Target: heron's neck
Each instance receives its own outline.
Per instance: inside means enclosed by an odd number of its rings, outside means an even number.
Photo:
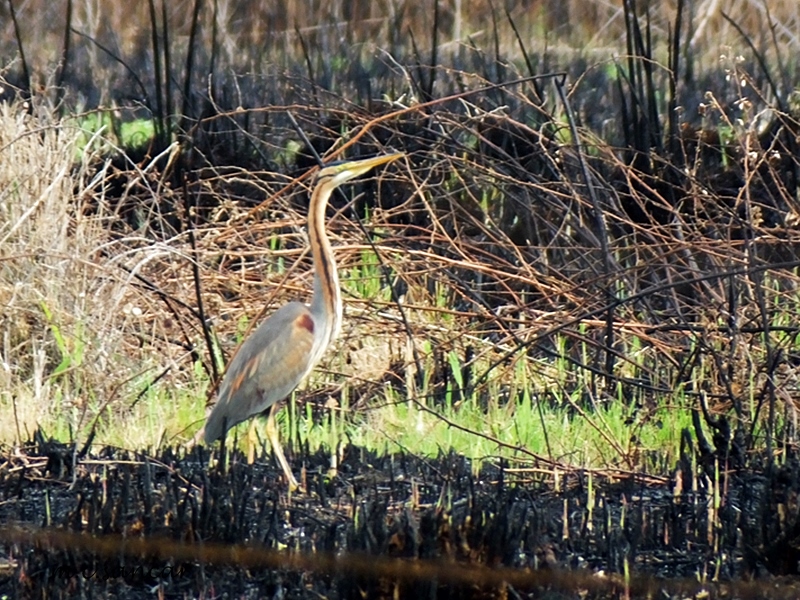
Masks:
[[[317,339],[322,341],[325,345],[337,337],[340,329],[342,314],[342,302],[336,265],[329,240],[325,230],[325,212],[328,200],[332,192],[326,184],[317,186],[311,198],[308,220],[308,232],[314,267],[314,288],[310,308],[315,320],[315,327],[322,327],[323,332],[315,333],[315,337],[321,333]]]

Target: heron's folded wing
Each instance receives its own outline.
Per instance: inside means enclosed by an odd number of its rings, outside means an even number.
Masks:
[[[291,303],[282,307],[261,324],[241,346],[229,366],[219,390],[219,399],[207,420],[203,436],[208,444],[222,435],[224,425],[229,428],[250,417],[260,413],[290,394],[312,368],[311,359],[314,340],[314,321],[308,308],[300,303]]]

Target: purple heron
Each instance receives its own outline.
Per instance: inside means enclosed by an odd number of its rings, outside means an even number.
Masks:
[[[195,438],[210,444],[235,425],[269,409],[266,431],[268,439],[292,490],[300,487],[293,475],[279,443],[275,415],[280,402],[290,394],[317,364],[331,342],[339,333],[343,310],[337,270],[329,240],[325,230],[325,211],[330,196],[338,186],[367,172],[373,168],[401,157],[401,152],[362,160],[336,162],[325,166],[318,172],[310,201],[308,217],[308,236],[313,260],[314,284],[310,306],[296,301],[282,306],[256,329],[243,343],[229,365],[219,389],[217,402],[208,416],[204,427]]]

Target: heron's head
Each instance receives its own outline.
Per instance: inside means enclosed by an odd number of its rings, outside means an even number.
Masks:
[[[350,180],[366,173],[375,167],[395,160],[403,156],[403,153],[392,153],[394,154],[382,155],[366,159],[357,160],[339,161],[324,166],[319,172],[317,176],[317,181],[321,183],[325,182],[332,189]]]

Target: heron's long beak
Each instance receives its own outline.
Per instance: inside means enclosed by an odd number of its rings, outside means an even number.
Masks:
[[[329,170],[331,174],[348,172],[352,174],[348,179],[366,173],[374,167],[388,163],[404,156],[404,153],[393,153],[362,159],[337,161],[327,164],[322,167],[321,173]]]
[[[381,155],[374,157],[365,159],[361,159],[347,162],[348,166],[358,166],[360,168],[370,169],[380,165],[386,164],[404,156],[403,152],[385,155]]]
[[[332,190],[345,182],[365,174],[377,166],[386,164],[404,155],[401,153],[394,153],[364,159],[343,161],[327,164],[318,174],[318,180],[323,182],[327,177]]]

